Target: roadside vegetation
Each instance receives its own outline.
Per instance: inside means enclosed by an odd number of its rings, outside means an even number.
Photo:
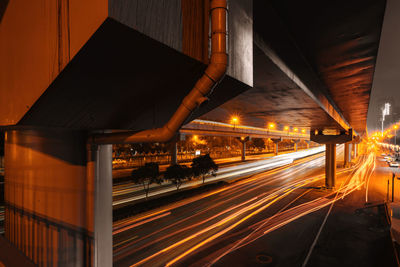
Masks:
[[[218,166],[210,156],[209,154],[199,156],[193,159],[190,167],[184,165],[176,164],[169,166],[162,175],[159,171],[159,167],[158,163],[147,163],[139,168],[132,171],[131,176],[131,180],[133,183],[142,185],[147,199],[149,193],[151,184],[160,184],[163,182],[169,182],[174,185],[178,191],[183,183],[192,180],[198,180],[202,179],[203,183],[205,183],[206,178],[208,175],[217,176]]]

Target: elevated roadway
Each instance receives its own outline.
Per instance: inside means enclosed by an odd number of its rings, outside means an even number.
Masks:
[[[309,140],[311,135],[307,132],[302,133],[301,129],[296,132],[288,130],[281,130],[264,128],[241,125],[238,125],[226,123],[212,121],[196,119],[187,124],[183,125],[179,131],[179,133],[184,134],[193,134],[202,135],[219,136],[244,137],[262,138],[281,139]]]

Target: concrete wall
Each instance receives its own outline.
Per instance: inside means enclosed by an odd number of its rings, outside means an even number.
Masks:
[[[30,1],[17,0],[8,2],[0,22],[0,125],[11,125],[19,123],[23,117],[33,106],[64,68],[100,26],[108,16],[168,46],[202,62],[207,64],[207,34],[208,14],[207,1],[197,0],[70,0],[46,0]],[[229,38],[228,48],[229,60],[228,75],[252,87],[253,82],[252,15],[252,0],[230,0],[228,16]],[[138,48],[133,45],[129,49],[135,50],[145,56],[152,52],[150,48]],[[146,85],[136,89],[143,92],[147,90],[147,80],[141,77],[136,80]],[[87,71],[97,72],[88,77],[98,81],[99,71],[91,68]],[[101,52],[109,55],[113,54],[112,48],[106,46]],[[61,98],[51,103],[56,106],[65,103],[65,99]],[[115,78],[108,72],[105,77],[101,72],[101,76],[111,81]],[[154,71],[154,76],[158,76],[165,72],[164,68],[160,71]],[[195,77],[199,70],[188,67]],[[94,114],[93,117],[102,117],[102,114]],[[128,62],[126,69],[135,62]],[[73,88],[63,88],[64,92]],[[85,55],[89,54],[94,51],[86,51]],[[160,54],[157,58],[166,59]],[[186,22],[192,23],[188,28]],[[83,66],[75,66],[76,70]],[[183,43],[188,46],[186,51]],[[188,43],[182,40],[188,38]],[[185,86],[189,91],[191,86]],[[201,11],[196,9],[201,6]],[[126,55],[121,56],[124,60]],[[89,99],[78,99],[84,101]]]
[[[182,25],[181,0],[145,0],[109,0],[109,17],[114,19],[138,31],[179,51],[182,51]]]
[[[202,8],[206,1],[186,0],[150,0],[146,1],[136,0],[109,0],[109,16],[114,19],[148,36],[192,57],[204,62],[197,54],[199,53],[183,51],[182,43],[188,39],[193,39],[200,45],[205,45],[203,39],[204,32],[193,27],[194,32],[191,34],[182,31],[183,23],[192,23],[189,17],[185,16],[185,21],[182,20],[182,11],[189,12],[193,16],[197,16],[197,23],[204,24],[208,23],[207,18],[195,13],[191,7],[195,6],[197,10]],[[248,85],[253,86],[253,5],[251,0],[228,0],[228,6],[229,10],[228,15],[228,24],[229,40],[228,44],[229,64],[227,74],[236,79]]]
[[[8,3],[0,23],[0,125],[9,125],[17,123],[20,119],[46,89],[54,79],[85,43],[107,17],[107,0],[41,0],[33,1],[15,0]]]
[[[229,40],[228,44],[229,58],[229,64],[227,74],[240,81],[250,86],[253,86],[253,0],[230,0],[228,3],[229,12],[228,13],[228,28]]]
[[[93,175],[87,175],[86,160],[86,136],[78,132],[71,132],[49,131],[43,132],[31,130],[11,131],[6,132],[5,155],[5,237],[35,263],[41,266],[89,266],[93,263],[94,205],[94,180]]]

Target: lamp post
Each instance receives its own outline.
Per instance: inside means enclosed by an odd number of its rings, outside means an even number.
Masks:
[[[238,122],[238,117],[234,117],[231,119],[233,126],[234,124],[233,130],[235,130],[236,125]]]
[[[284,128],[285,132],[286,130],[289,137],[290,134],[290,127],[289,126],[285,126]]]
[[[383,130],[385,118],[385,116],[390,114],[390,103],[385,103],[384,107],[382,109],[382,120],[381,118],[382,123],[381,128],[382,126],[381,131],[383,137],[383,132],[384,132]]]
[[[398,125],[396,125],[398,124],[394,125],[395,135],[395,145],[397,145],[397,133]]]

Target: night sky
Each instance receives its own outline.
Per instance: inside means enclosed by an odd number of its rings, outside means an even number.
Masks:
[[[398,15],[400,12],[400,0],[387,0],[387,5],[385,13],[381,38],[377,61],[375,71],[373,85],[371,95],[367,122],[368,132],[370,133],[376,130],[381,130],[381,108],[385,102],[389,102],[391,105],[391,115],[385,118],[384,127],[388,127],[391,123],[400,121],[400,37],[400,21]]]

